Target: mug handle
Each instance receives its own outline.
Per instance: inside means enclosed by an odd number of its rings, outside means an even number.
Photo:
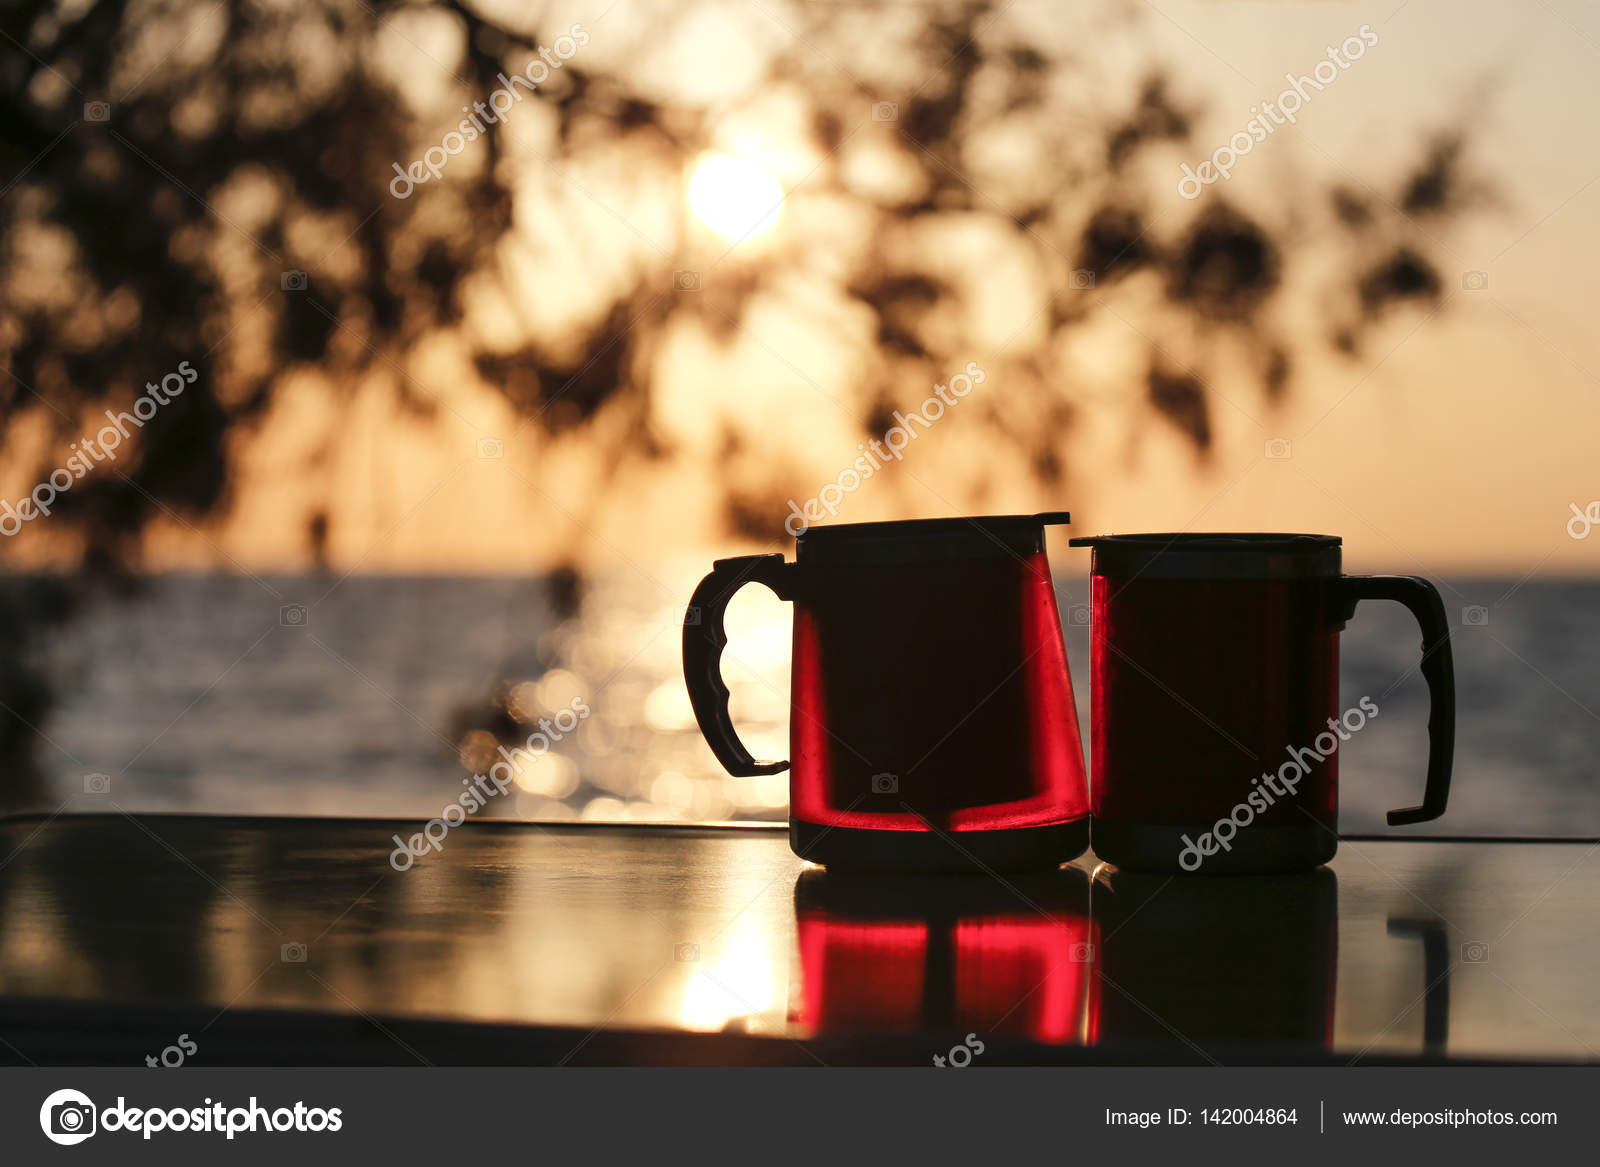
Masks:
[[[792,568],[779,553],[716,560],[712,571],[697,585],[685,614],[683,630],[683,662],[686,685],[696,719],[714,755],[731,775],[742,777],[778,773],[790,767],[790,761],[757,761],[740,740],[729,713],[729,692],[720,671],[721,654],[727,643],[724,614],[731,597],[746,583],[757,582],[769,587],[780,599],[792,600],[790,584]]]
[[[1404,604],[1420,624],[1423,634],[1421,671],[1428,685],[1430,704],[1428,727],[1429,753],[1425,790],[1421,805],[1389,811],[1386,819],[1390,826],[1408,825],[1438,819],[1446,809],[1452,772],[1456,719],[1454,674],[1448,624],[1441,598],[1435,587],[1424,578],[1408,576],[1346,576],[1341,578],[1343,619],[1349,620],[1361,599],[1386,599]]]

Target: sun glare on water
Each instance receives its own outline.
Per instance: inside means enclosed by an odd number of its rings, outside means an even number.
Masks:
[[[715,232],[732,242],[763,236],[775,226],[781,212],[784,193],[776,178],[757,164],[724,154],[711,154],[698,161],[691,178],[688,193],[690,205],[697,217]]]

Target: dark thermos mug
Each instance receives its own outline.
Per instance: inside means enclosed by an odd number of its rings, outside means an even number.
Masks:
[[[770,774],[790,767],[790,842],[798,856],[827,866],[887,870],[974,870],[1054,867],[1083,853],[1088,843],[1088,800],[1081,744],[1059,613],[1045,552],[1044,526],[1068,521],[1065,513],[815,526],[799,535],[792,564],[776,554],[719,560],[694,592],[683,630],[684,677],[698,722],[717,759],[734,775]],[[759,582],[794,605],[789,761],[758,762],[737,739],[720,670],[726,605],[739,586]]]
[[[1074,539],[1071,545],[1092,547],[1091,786],[1093,848],[1099,857],[1127,870],[1218,874],[1302,870],[1329,861],[1337,847],[1337,765],[1344,746],[1380,709],[1370,696],[1339,708],[1339,633],[1361,599],[1387,599],[1405,604],[1423,628],[1421,671],[1430,692],[1429,757],[1422,805],[1389,812],[1390,826],[1434,820],[1445,811],[1451,773],[1455,720],[1453,669],[1445,611],[1435,587],[1419,577],[1342,575],[1340,539],[1335,536],[1255,533],[1123,535]]]

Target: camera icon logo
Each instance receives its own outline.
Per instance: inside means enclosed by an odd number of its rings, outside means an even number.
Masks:
[[[874,122],[894,122],[898,120],[898,104],[891,102],[873,102],[871,115]]]
[[[700,949],[698,944],[690,943],[681,943],[674,946],[674,961],[681,963],[697,963],[700,959]]]
[[[281,284],[283,291],[294,292],[305,291],[309,283],[305,272],[297,270],[291,270],[282,272]]]
[[[84,793],[89,794],[109,794],[111,786],[111,779],[108,774],[97,772],[85,775],[84,783]]]
[[[1461,959],[1463,963],[1486,963],[1489,959],[1489,944],[1479,941],[1471,941],[1463,944],[1461,948]]]
[[[1489,284],[1489,276],[1487,272],[1478,270],[1464,271],[1461,278],[1461,287],[1466,291],[1486,290]]]
[[[684,614],[683,625],[686,627],[699,626],[702,621],[702,611],[700,607],[696,606],[688,606],[685,610]]]
[[[111,104],[101,101],[92,101],[84,103],[83,110],[83,117],[86,122],[103,123],[109,120]]]
[[[280,607],[280,627],[305,627],[308,621],[308,611],[304,605],[293,604]]]
[[[678,291],[696,291],[701,289],[701,281],[700,274],[693,270],[681,270],[673,272],[673,288]]]
[[[478,439],[476,447],[477,457],[481,460],[498,460],[503,458],[504,452],[504,444],[502,440],[494,437],[487,437]]]
[[[1469,605],[1462,608],[1462,626],[1487,626],[1489,622],[1489,612],[1486,607],[1479,605]]]
[[[1076,942],[1069,947],[1069,960],[1074,963],[1092,963],[1095,958],[1095,946],[1089,942]]]
[[[873,794],[881,795],[898,793],[899,788],[897,775],[890,773],[884,772],[873,775],[871,779],[871,790]]]
[[[281,946],[280,953],[280,960],[284,963],[306,963],[308,955],[308,950],[305,944],[298,942],[290,942]]]
[[[1093,289],[1096,285],[1096,272],[1086,269],[1076,269],[1070,274],[1070,287],[1075,290],[1084,290]]]
[[[45,1136],[58,1145],[77,1145],[97,1132],[97,1112],[94,1102],[81,1092],[70,1088],[52,1092],[45,1100],[40,1109],[40,1125]]]
[[[1292,445],[1288,439],[1274,438],[1266,441],[1264,447],[1264,456],[1270,460],[1287,460],[1291,458]]]

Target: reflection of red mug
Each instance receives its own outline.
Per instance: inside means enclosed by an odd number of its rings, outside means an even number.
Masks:
[[[1059,871],[1024,875],[1003,882],[959,876],[906,877],[806,871],[796,881],[795,902],[802,970],[802,999],[797,1020],[811,1033],[965,1033],[1005,1035],[1058,1044],[1079,1043],[1093,1000],[1094,929],[1089,916],[1088,878],[1079,868],[1069,867]]]
[[[1254,534],[1205,535],[1159,534],[1074,539],[1073,546],[1093,546],[1091,700],[1093,843],[1096,855],[1120,867],[1151,871],[1219,873],[1296,870],[1327,862],[1337,847],[1337,758],[1347,741],[1381,711],[1370,695],[1339,708],[1338,635],[1361,599],[1390,599],[1406,604],[1423,628],[1422,672],[1430,692],[1429,763],[1423,803],[1388,815],[1391,826],[1432,820],[1443,813],[1448,795],[1454,736],[1454,683],[1447,622],[1437,590],[1419,577],[1342,576],[1339,538],[1330,536]]]
[[[718,760],[735,776],[778,773],[790,762],[757,762],[739,741],[728,714],[728,691],[720,675],[726,604],[740,585],[758,581],[795,605],[791,695],[791,844],[800,857],[832,866],[907,870],[1055,867],[1086,849],[1088,804],[1081,745],[1059,616],[1044,546],[1044,525],[1068,521],[1064,514],[813,526],[799,537],[794,564],[775,554],[720,560],[694,593],[683,631],[685,679],[698,722]]]
[[[1333,1045],[1338,956],[1338,881],[1331,868],[1268,876],[1184,880],[1120,870],[1104,864],[1094,875],[1093,913],[1102,941],[1096,953],[1095,975],[1108,985],[1096,1001],[1089,1028],[1096,1044],[1168,1045],[1177,1058],[1197,1049],[1202,1057],[1226,1054],[1218,1042],[1237,1049],[1253,1043],[1280,1043],[1294,1048],[1327,1049]]]

